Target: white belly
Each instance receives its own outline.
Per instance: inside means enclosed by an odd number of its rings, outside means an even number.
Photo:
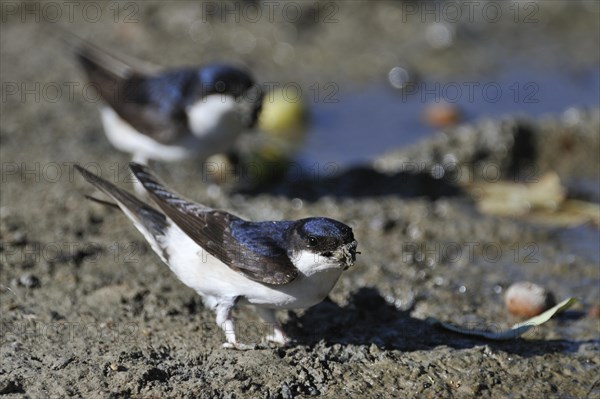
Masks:
[[[233,144],[243,129],[240,112],[233,97],[214,94],[201,99],[186,109],[191,134],[183,137],[179,142],[171,144],[162,144],[138,131],[125,121],[111,108],[106,106],[101,109],[101,116],[106,136],[113,146],[119,150],[133,154],[138,159],[149,159],[167,162],[179,161],[191,157],[205,159],[214,154],[227,151]]]
[[[177,227],[172,226],[165,237],[165,242],[178,243],[177,248],[169,246],[169,266],[179,279],[202,296],[234,298],[241,297],[250,304],[276,309],[293,309],[310,307],[322,301],[332,289],[342,273],[342,269],[330,269],[318,272],[309,276],[301,274],[291,283],[279,286],[266,285],[250,280],[239,273],[234,271],[200,247]]]
[[[126,122],[111,108],[107,106],[101,109],[101,116],[104,128],[107,138],[116,149],[136,155],[139,158],[149,159],[168,162],[179,161],[193,156],[197,151],[198,143],[193,136],[183,139],[178,143],[171,145],[162,144],[139,132]]]

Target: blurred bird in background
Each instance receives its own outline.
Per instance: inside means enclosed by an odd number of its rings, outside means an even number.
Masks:
[[[89,81],[94,85],[103,101],[100,112],[105,134],[115,148],[131,154],[134,161],[144,164],[154,161],[172,162],[192,158],[203,161],[212,155],[229,151],[243,132],[255,126],[263,102],[263,93],[260,85],[256,84],[250,72],[242,68],[227,64],[219,63],[206,64],[199,67],[187,67],[165,70],[140,62],[135,62],[136,67],[82,39],[69,35],[65,40],[81,65]],[[136,191],[141,192],[141,187],[135,185]]]

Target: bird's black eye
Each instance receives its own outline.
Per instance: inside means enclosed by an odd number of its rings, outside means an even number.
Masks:
[[[308,239],[309,246],[312,247],[316,245],[318,241],[317,238],[313,236],[309,236]]]
[[[215,90],[216,88],[217,93],[221,93],[225,92],[226,88],[226,86],[225,82],[221,81],[217,81],[215,85]]]

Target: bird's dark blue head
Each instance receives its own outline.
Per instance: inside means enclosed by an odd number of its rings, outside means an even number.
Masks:
[[[290,236],[288,239],[295,250],[307,250],[321,256],[329,257],[337,255],[345,248],[354,262],[357,244],[352,231],[350,227],[338,221],[332,219],[320,217],[303,219],[296,221],[290,231]]]
[[[317,238],[321,237],[323,238],[328,237],[337,239],[344,243],[350,242],[354,240],[352,229],[348,226],[340,222],[333,219],[321,217],[311,218],[303,219],[298,221],[299,227],[299,231],[306,236],[312,236]]]
[[[202,66],[198,71],[198,77],[204,91],[205,95],[220,93],[228,94],[237,97],[244,95],[247,90],[255,84],[253,79],[249,73],[245,70],[228,64],[215,63]]]
[[[264,93],[258,84],[256,84],[250,73],[244,69],[232,65],[220,63],[206,64],[198,70],[198,87],[194,88],[195,96],[203,97],[214,94],[220,94],[234,97],[239,103],[248,105],[247,109],[248,113],[247,123],[250,127],[255,124],[262,106],[262,102]]]

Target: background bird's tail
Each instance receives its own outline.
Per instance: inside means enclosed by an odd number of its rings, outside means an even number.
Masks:
[[[132,73],[134,68],[128,63],[116,56],[81,38],[70,32],[64,31],[61,36],[63,42],[69,51],[75,55],[83,67],[91,81],[96,82],[95,78],[99,78],[103,80],[110,79],[114,81],[128,78]]]
[[[155,74],[161,69],[157,66],[126,56],[117,56],[67,31],[62,31],[61,39],[67,49],[77,58],[89,81],[98,91],[103,100],[114,108],[119,102],[124,100],[129,86],[143,80],[148,76]]]

